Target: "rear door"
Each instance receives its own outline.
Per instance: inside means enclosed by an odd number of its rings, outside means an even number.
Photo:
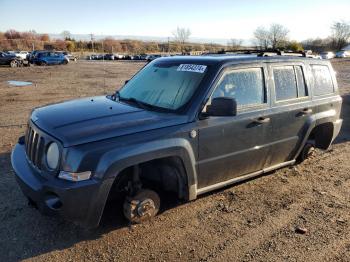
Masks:
[[[292,160],[301,143],[307,128],[307,121],[315,110],[311,100],[309,89],[310,83],[307,82],[307,67],[302,63],[290,63],[286,64],[280,63],[273,63],[268,66],[269,70],[271,85],[274,86],[272,93],[272,108],[274,113],[271,117],[271,121],[273,126],[271,150],[266,163],[266,167],[272,166]]]
[[[270,111],[270,102],[266,79],[266,69],[264,65],[257,64],[244,67],[231,67],[224,70],[215,87],[211,99],[217,97],[231,97],[236,99],[238,107],[236,116],[211,117],[199,121],[199,156],[198,167],[199,171],[198,184],[198,188],[202,189],[211,185],[227,181],[233,178],[261,170],[263,168],[269,148],[269,136],[272,131],[271,122],[269,118]],[[256,122],[260,119],[261,123]]]

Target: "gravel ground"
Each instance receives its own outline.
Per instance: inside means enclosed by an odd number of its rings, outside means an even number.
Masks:
[[[62,66],[21,68],[13,69],[4,67],[0,67],[0,248],[0,261],[15,261],[19,260],[40,261],[160,261],[350,261],[350,148],[349,144],[350,136],[349,118],[350,114],[350,60],[333,60],[344,101],[342,111],[344,125],[339,136],[332,149],[326,152],[317,151],[315,155],[300,165],[281,169],[256,179],[202,196],[198,199],[189,203],[179,203],[167,199],[161,214],[151,221],[141,225],[129,226],[112,205],[108,206],[100,227],[93,231],[86,231],[59,218],[41,216],[38,211],[28,206],[26,201],[15,181],[10,162],[10,153],[19,136],[24,133],[26,120],[32,108],[73,98],[111,93],[145,64],[137,62],[110,62],[106,63],[85,61]],[[9,87],[7,80],[33,81],[33,85],[25,87]],[[297,227],[308,230],[304,235],[296,232]]]

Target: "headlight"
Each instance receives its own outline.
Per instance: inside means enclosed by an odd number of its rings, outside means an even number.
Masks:
[[[46,153],[46,161],[49,168],[54,170],[55,169],[58,167],[59,159],[59,149],[57,143],[53,142],[49,145],[49,146]]]

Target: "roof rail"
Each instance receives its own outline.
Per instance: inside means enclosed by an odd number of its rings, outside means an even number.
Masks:
[[[253,54],[259,56],[259,57],[274,56],[278,55],[283,56],[293,56],[308,57],[307,53],[303,51],[296,52],[288,51],[284,51],[277,49],[268,49],[264,50],[252,49],[240,49],[236,50],[223,50],[219,51],[216,53],[208,53],[205,55],[216,54],[248,54],[246,55]]]

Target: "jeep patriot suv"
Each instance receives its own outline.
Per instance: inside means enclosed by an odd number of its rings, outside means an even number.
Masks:
[[[44,213],[60,215],[83,226],[91,228],[98,226],[107,200],[118,197],[123,203],[122,213],[133,223],[139,223],[156,215],[160,206],[159,192],[174,192],[181,200],[194,200],[201,194],[304,160],[313,148],[328,149],[339,132],[342,122],[339,118],[342,100],[339,94],[335,75],[330,62],[308,58],[287,56],[261,57],[251,56],[232,56],[172,57],[156,59],[143,68],[118,91],[112,95],[80,99],[34,109],[29,119],[26,135],[20,138],[12,153],[11,161],[20,187],[31,203]]]

